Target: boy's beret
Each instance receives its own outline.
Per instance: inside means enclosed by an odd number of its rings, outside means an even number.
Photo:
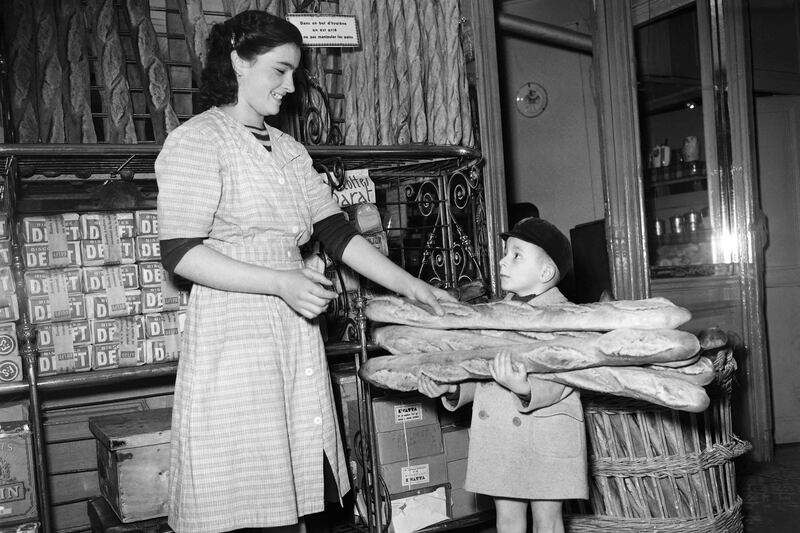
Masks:
[[[518,222],[510,231],[501,233],[500,237],[505,240],[509,237],[514,237],[538,246],[548,254],[558,268],[561,280],[572,269],[572,256],[570,242],[562,232],[551,223],[543,219],[535,217],[528,217]]]

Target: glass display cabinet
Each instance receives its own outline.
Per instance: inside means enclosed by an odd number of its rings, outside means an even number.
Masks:
[[[715,325],[732,334],[739,372],[735,409],[737,432],[754,445],[750,458],[769,461],[772,455],[772,417],[770,399],[769,362],[765,336],[763,247],[766,238],[757,185],[749,32],[745,0],[596,0],[593,51],[605,186],[607,246],[614,294],[618,300],[662,296],[692,311],[692,320],[681,328],[696,332]]]
[[[717,135],[720,117],[714,116],[718,110],[714,88],[714,73],[720,66],[712,45],[708,12],[690,2],[672,11],[642,22],[634,27],[634,52],[636,71],[645,222],[646,227],[649,275],[651,279],[732,274],[736,258],[735,243],[731,238],[729,181],[721,168],[725,158]]]

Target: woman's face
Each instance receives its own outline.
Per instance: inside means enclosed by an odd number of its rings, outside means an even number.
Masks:
[[[301,55],[300,48],[293,44],[284,44],[256,57],[253,61],[248,61],[234,58],[235,68],[238,74],[238,100],[236,106],[247,124],[260,127],[265,116],[275,115],[279,112],[283,97],[287,94],[294,92],[293,73],[298,67]]]

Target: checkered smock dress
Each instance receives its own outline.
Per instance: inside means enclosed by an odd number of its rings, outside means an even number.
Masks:
[[[179,533],[212,533],[250,527],[270,527],[296,523],[299,517],[324,510],[323,455],[327,456],[342,495],[349,487],[323,344],[316,323],[299,316],[279,297],[223,291],[195,284],[192,289],[175,388],[171,448],[169,523]],[[159,189],[158,212],[161,239],[206,237],[205,245],[238,260],[275,269],[295,269],[303,266],[298,246],[309,240],[313,223],[340,211],[302,145],[278,130],[269,129],[273,152],[266,150],[244,126],[214,107],[186,122],[169,135],[155,165]]]

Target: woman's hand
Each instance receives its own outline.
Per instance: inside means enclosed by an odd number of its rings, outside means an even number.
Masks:
[[[527,371],[524,365],[518,362],[513,362],[510,351],[506,350],[501,350],[490,365],[490,371],[493,378],[497,383],[510,390],[521,397],[530,397],[531,391],[531,386],[527,378]]]
[[[325,310],[332,299],[337,297],[337,293],[325,287],[332,287],[332,282],[322,274],[310,268],[302,268],[297,270],[281,271],[277,273],[280,277],[276,294],[280,297],[293,309],[305,318],[312,319],[320,315]]]
[[[418,388],[419,392],[431,398],[437,398],[445,394],[454,394],[457,390],[457,385],[453,384],[439,383],[433,380],[424,374],[420,374],[418,378]]]
[[[439,301],[452,302],[458,302],[455,298],[444,290],[435,287],[417,278],[410,277],[408,289],[403,294],[408,297],[421,303],[426,304],[431,307],[438,316],[444,315],[444,310]]]

